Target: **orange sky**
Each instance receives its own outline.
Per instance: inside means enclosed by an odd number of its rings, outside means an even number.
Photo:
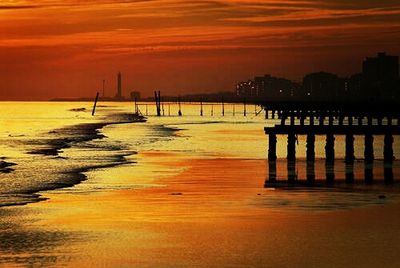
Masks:
[[[337,0],[311,0],[307,1],[277,0],[207,0],[203,1],[185,0],[80,0],[1,0],[0,8],[0,100],[42,100],[57,97],[93,96],[102,86],[102,80],[106,78],[106,94],[115,95],[117,71],[123,72],[123,89],[126,96],[131,89],[141,91],[143,95],[149,95],[156,88],[167,94],[184,94],[192,92],[204,92],[232,90],[237,81],[268,73],[298,80],[307,72],[323,70],[345,75],[360,71],[362,58],[368,55],[372,56],[379,51],[400,55],[400,4],[398,0],[367,0],[359,1]]]

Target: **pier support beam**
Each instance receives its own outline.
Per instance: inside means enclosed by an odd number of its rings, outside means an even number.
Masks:
[[[325,151],[326,161],[333,162],[335,158],[335,152],[334,148],[335,142],[335,138],[333,134],[327,134],[326,139]]]
[[[269,171],[269,176],[268,181],[272,183],[276,182],[277,176],[277,168],[276,161],[274,160],[272,161],[268,161]]]
[[[325,165],[326,171],[326,177],[327,183],[333,183],[335,179],[334,168],[335,151],[334,148],[335,142],[335,138],[333,134],[327,134],[326,139],[325,151],[326,159]]]
[[[348,183],[354,183],[354,161],[348,161],[350,162],[345,162],[345,182]]]
[[[288,135],[287,152],[287,160],[290,161],[295,161],[296,159],[296,137],[294,133],[289,133]]]
[[[296,161],[294,160],[288,160],[287,163],[287,167],[288,181],[289,183],[293,183],[295,182],[297,178],[296,177],[296,170],[295,172]]]
[[[384,138],[384,161],[387,162],[393,162],[394,158],[393,149],[393,136],[390,134],[386,134]]]
[[[353,125],[353,117],[352,116],[348,116],[348,125],[351,125],[349,126]]]
[[[306,157],[307,161],[315,161],[315,135],[313,134],[309,134],[307,135],[306,146]]]
[[[294,133],[289,133],[288,135],[287,154],[287,162],[288,178],[288,182],[294,182],[296,179],[295,167],[296,155],[296,137]]]
[[[332,126],[334,121],[334,118],[331,114],[329,117],[329,125]]]
[[[301,116],[300,119],[300,125],[303,126],[304,126],[305,117],[303,116]]]
[[[355,160],[354,151],[354,136],[351,134],[346,134],[345,143],[345,160],[348,161],[353,161]]]
[[[369,161],[369,162],[374,160],[374,150],[373,145],[374,139],[372,134],[366,134],[365,137],[365,142],[364,155],[365,161]]]
[[[338,125],[341,126],[343,125],[344,117],[341,115],[340,114],[338,121]]]
[[[306,150],[307,168],[306,166],[307,172],[307,181],[310,185],[311,184],[315,182],[315,156],[315,135],[313,134],[309,134],[307,135],[306,146]]]
[[[292,114],[290,118],[290,125],[293,125],[291,126],[295,125],[295,116]]]
[[[276,134],[269,133],[269,143],[268,156],[268,160],[271,161],[276,161],[277,158],[276,153],[276,149],[277,139]]]
[[[309,124],[311,126],[315,125],[314,124],[314,116],[312,115],[310,115]]]
[[[345,172],[345,179],[346,183],[353,183],[354,181],[354,162],[355,158],[354,153],[354,138],[353,134],[346,134],[345,143],[345,165],[346,163]]]
[[[307,183],[311,185],[312,184],[314,184],[315,180],[315,162],[313,161],[307,161],[306,168]]]
[[[320,116],[319,119],[319,124],[320,126],[324,125],[324,116]]]
[[[393,136],[390,134],[386,134],[384,138],[384,179],[386,183],[389,183],[393,182],[393,162],[394,158],[393,149]]]
[[[373,161],[365,161],[364,164],[364,169],[365,183],[367,183],[369,184],[373,182]]]
[[[363,118],[362,116],[359,116],[358,119],[358,125],[360,125],[361,127]]]
[[[364,159],[364,172],[365,182],[368,183],[372,183],[373,181],[373,170],[374,152],[373,143],[374,139],[372,134],[366,134],[365,137]]]

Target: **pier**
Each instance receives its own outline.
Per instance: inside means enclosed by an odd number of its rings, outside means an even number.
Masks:
[[[287,162],[288,174],[287,183],[303,182],[296,175],[295,169],[296,157],[296,142],[299,135],[306,135],[306,151],[307,173],[304,183],[313,184],[316,178],[314,169],[315,157],[315,135],[322,135],[326,137],[325,148],[326,183],[334,183],[335,179],[334,167],[335,159],[335,137],[341,135],[345,137],[345,183],[354,183],[354,135],[364,135],[364,160],[365,166],[364,179],[366,183],[373,183],[374,141],[374,136],[384,136],[383,156],[384,170],[384,181],[388,183],[394,182],[392,166],[394,160],[393,145],[393,135],[400,135],[400,110],[397,103],[364,103],[350,102],[344,103],[322,102],[277,102],[263,104],[268,119],[270,113],[273,118],[279,119],[281,123],[264,129],[269,141],[268,155],[269,167],[269,177],[265,185],[275,186],[278,182],[276,166],[277,154],[277,135],[287,135]]]

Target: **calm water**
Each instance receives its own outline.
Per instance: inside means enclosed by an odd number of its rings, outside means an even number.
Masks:
[[[204,105],[204,117],[199,116],[199,105],[187,104],[182,106],[183,117],[177,117],[177,105],[164,105],[165,117],[156,117],[153,103],[147,105],[147,122],[131,122],[132,103],[104,103],[99,106],[95,117],[91,116],[91,103],[15,102],[2,102],[0,106],[0,154],[2,163],[0,177],[0,265],[9,266],[61,265],[80,267],[97,266],[116,267],[190,267],[252,266],[257,267],[322,267],[331,267],[333,263],[346,267],[356,261],[373,267],[385,261],[392,265],[398,261],[396,243],[399,230],[398,206],[383,214],[382,209],[398,203],[400,190],[397,183],[390,185],[383,184],[382,140],[376,137],[374,172],[377,183],[368,186],[362,182],[364,169],[363,160],[356,160],[354,168],[356,182],[353,186],[340,183],[328,187],[264,188],[264,182],[268,180],[267,141],[263,128],[276,122],[257,115],[258,107],[248,106],[245,118],[242,105],[225,105],[225,116],[221,116],[221,105]],[[279,137],[278,144],[277,178],[283,181],[287,180],[286,137]],[[315,171],[317,180],[325,180],[324,137],[317,137]],[[299,137],[295,170],[299,179],[306,178],[305,137]],[[338,182],[345,177],[344,150],[343,138],[337,137],[335,173]],[[356,137],[356,157],[363,157],[363,137]],[[393,170],[396,180],[399,176],[400,168],[396,160]],[[399,139],[394,144],[396,158],[400,156]],[[383,259],[371,254],[371,250],[385,254]],[[146,104],[140,104],[140,109],[146,115]],[[352,254],[354,248],[359,249],[357,255]]]
[[[92,171],[109,167],[116,170],[131,162],[138,162],[134,171],[144,174],[148,181],[143,180],[139,183],[123,181],[109,185],[103,181],[100,186],[94,184],[95,178],[76,188],[87,191],[121,188],[138,188],[152,186],[154,174],[160,177],[178,173],[183,170],[176,167],[158,169],[153,165],[146,165],[134,156],[139,152],[151,152],[178,153],[185,159],[200,158],[266,159],[267,151],[267,140],[263,130],[264,126],[278,123],[273,120],[266,121],[263,114],[256,115],[260,107],[247,106],[247,116],[243,117],[243,105],[225,104],[225,116],[222,116],[222,108],[220,104],[207,104],[203,106],[204,116],[199,116],[200,108],[198,104],[185,104],[182,108],[184,117],[177,117],[178,107],[173,104],[164,104],[164,117],[156,118],[154,104],[140,104],[141,113],[148,115],[148,121],[144,123],[131,123],[128,114],[133,110],[132,103],[108,103],[99,106],[95,117],[90,116],[91,103],[17,102],[3,102],[0,106],[0,153],[6,163],[17,164],[3,168],[4,173],[0,173],[0,206],[28,203],[41,200],[40,192],[72,186],[82,181]],[[344,156],[344,137],[336,137],[336,154],[339,160],[335,164],[335,176],[339,180],[345,177],[345,166],[342,160]],[[305,137],[300,136],[297,148],[298,160],[295,171],[298,178],[306,178],[305,151]],[[377,158],[374,167],[374,178],[383,178],[383,169],[382,156],[383,140],[378,136],[375,140],[375,154]],[[287,161],[280,160],[277,164],[277,179],[287,180]],[[315,164],[316,179],[325,179],[325,170],[324,161],[318,159]],[[286,137],[278,137],[278,157],[284,159],[286,152]],[[358,159],[363,157],[363,137],[356,137],[355,146],[355,154]],[[316,156],[320,158],[324,156],[324,137],[317,137],[316,146]],[[356,161],[354,171],[356,179],[363,179],[364,161]],[[400,157],[399,141],[395,140],[394,147],[396,158]],[[395,179],[399,174],[399,165],[395,162],[394,169]],[[319,192],[323,197],[317,200],[324,200],[324,196],[332,193],[332,190]],[[274,206],[275,195],[266,204]],[[356,193],[356,204],[363,196]],[[375,189],[369,185],[365,190]],[[277,204],[282,204],[279,195]],[[290,198],[296,195],[290,192]]]

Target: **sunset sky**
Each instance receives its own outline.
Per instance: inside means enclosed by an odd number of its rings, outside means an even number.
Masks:
[[[1,0],[0,8],[0,100],[43,100],[58,97],[93,96],[102,86],[102,80],[106,79],[106,95],[115,95],[117,71],[122,71],[124,96],[133,90],[141,91],[143,96],[150,95],[154,89],[159,89],[166,94],[180,94],[232,90],[236,82],[267,73],[299,80],[307,72],[323,70],[345,75],[358,72],[364,56],[373,56],[379,51],[385,51],[391,54],[400,55],[400,2],[396,0],[367,0],[359,1],[337,0],[311,0],[307,1],[275,0],[256,1],[252,0],[217,0],[213,1],[153,0],[121,1],[113,0],[64,0]]]

